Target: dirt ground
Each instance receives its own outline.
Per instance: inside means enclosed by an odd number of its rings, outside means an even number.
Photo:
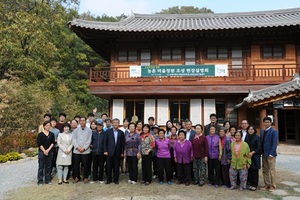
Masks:
[[[82,182],[75,184],[72,183],[68,184],[58,185],[56,177],[53,180],[53,185],[44,185],[40,187],[36,185],[34,185],[17,190],[7,194],[6,199],[20,200],[43,199],[49,199],[53,200],[60,199],[68,199],[72,200],[77,199],[90,199],[95,200],[99,199],[108,200],[112,199],[121,200],[135,200],[142,199],[153,200],[168,199],[173,200],[182,199],[186,200],[195,199],[282,199],[282,197],[271,192],[258,190],[254,192],[247,190],[241,192],[237,190],[231,191],[228,189],[220,188],[216,189],[213,187],[206,185],[202,187],[192,185],[188,186],[182,185],[177,185],[175,179],[172,185],[163,184],[159,186],[157,178],[153,182],[153,183],[148,186],[142,185],[138,183],[134,185],[127,183],[127,175],[120,175],[120,185],[112,184],[108,185],[97,183],[92,184],[90,183],[85,184]],[[293,174],[282,171],[277,171],[277,186],[279,190],[284,190],[288,193],[283,196],[299,196],[300,200],[300,193],[295,191],[293,187],[282,184],[283,181],[291,181],[297,183],[300,188],[300,176],[296,176]],[[260,185],[262,185],[262,177],[260,177]]]

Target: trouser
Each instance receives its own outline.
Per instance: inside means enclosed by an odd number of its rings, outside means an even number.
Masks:
[[[220,163],[218,159],[212,159],[208,158],[208,179],[210,184],[216,185],[220,185]]]
[[[222,184],[228,187],[230,187],[230,183],[229,174],[230,165],[221,165],[221,174]]]
[[[174,172],[174,177],[177,177],[177,163],[175,161],[174,156],[174,152],[173,148],[170,148],[171,159],[172,167],[172,176]]]
[[[255,187],[259,186],[258,185],[259,177],[259,169],[253,169],[249,168],[248,171],[248,181],[250,185],[250,186]]]
[[[158,170],[157,162],[157,156],[152,156],[153,171],[153,175],[156,175],[157,177],[158,173],[157,170],[158,172],[157,168]]]
[[[57,156],[58,152],[58,147],[53,147],[52,151],[53,153],[52,165],[51,169],[51,174],[52,172],[52,171],[54,168],[55,170],[57,166],[56,165]]]
[[[231,167],[230,166],[229,173],[229,174],[231,186],[235,187],[238,185],[236,184],[237,178],[238,173],[239,175],[240,183],[240,187],[245,189],[246,187],[248,174],[248,170],[247,168],[245,169],[235,169]]]
[[[68,165],[57,165],[57,173],[58,179],[59,181],[64,180],[68,179],[67,178],[69,169],[68,170]]]
[[[69,180],[69,176],[70,177],[73,170],[74,157],[74,153],[72,153],[71,165],[69,165],[68,170],[67,180],[68,178]],[[74,148],[74,146],[71,151],[73,152]]]
[[[204,183],[205,182],[206,168],[205,159],[203,158],[194,158],[193,163],[193,169],[194,179],[195,181]]]
[[[178,181],[181,182],[190,183],[191,181],[191,163],[185,164],[183,164],[177,163],[177,171]]]
[[[118,182],[119,180],[119,173],[120,159],[124,159],[120,157],[119,157],[115,155],[114,156],[108,157],[107,158],[107,182],[111,182],[112,180],[112,170],[113,172],[113,182]]]
[[[275,188],[276,188],[276,171],[275,167],[276,163],[276,157],[271,157],[262,155],[262,166],[264,182],[265,186],[271,186]]]
[[[93,163],[93,181],[98,181],[96,180],[103,181],[104,167],[104,165],[105,155],[94,155],[93,153],[92,157]]]
[[[90,154],[78,154],[74,153],[74,159],[73,172],[73,176],[74,180],[76,178],[80,179],[80,164],[82,161],[83,167],[83,178],[85,179],[89,177],[91,171],[91,167]]]
[[[166,174],[166,179],[167,181],[171,181],[172,177],[172,171],[171,162],[171,158],[157,158],[158,175],[158,178],[160,182],[162,182],[164,178],[164,170]]]
[[[137,182],[138,172],[138,161],[137,156],[126,156],[126,163],[128,164],[129,180]]]
[[[148,155],[142,155],[142,173],[143,181],[145,182],[149,182],[149,184],[152,180],[152,155],[151,153]]]
[[[44,181],[43,180],[45,176],[45,183],[50,183],[51,181],[51,171],[53,156],[53,152],[49,152],[48,156],[44,155],[45,154],[41,151],[39,151],[38,154],[38,173],[37,178],[38,180],[38,184],[43,184]]]

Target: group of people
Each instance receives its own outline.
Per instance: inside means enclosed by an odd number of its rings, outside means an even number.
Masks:
[[[242,191],[247,188],[253,192],[258,188],[259,172],[262,163],[263,176],[265,186],[260,189],[272,191],[276,189],[275,167],[278,138],[278,132],[271,127],[272,120],[269,116],[262,119],[265,126],[259,137],[255,127],[248,124],[247,120],[242,121],[240,130],[231,125],[229,121],[225,121],[221,127],[217,122],[217,117],[214,113],[210,115],[210,123],[205,126],[197,123],[194,127],[191,121],[187,120],[180,123],[173,123],[169,119],[166,123],[166,130],[156,125],[154,117],[148,117],[148,125],[141,121],[133,122],[125,118],[121,127],[119,118],[110,119],[106,113],[102,114],[100,119],[95,119],[93,113],[88,113],[88,118],[76,116],[71,121],[65,122],[66,114],[60,113],[58,122],[48,114],[44,114],[44,123],[40,126],[37,141],[39,148],[39,154],[38,185],[51,184],[51,173],[56,167],[58,179],[58,184],[67,184],[72,171],[73,182],[77,183],[83,179],[84,183],[93,183],[97,181],[107,184],[119,184],[119,173],[129,173],[128,183],[136,184],[138,180],[138,163],[141,158],[142,176],[142,184],[149,185],[157,176],[159,185],[166,183],[171,186],[173,180],[177,177],[177,184],[183,184],[188,185],[192,184],[202,186],[206,183],[206,174],[208,174],[208,186],[229,188],[231,190],[238,188]],[[106,182],[103,181],[106,175]]]

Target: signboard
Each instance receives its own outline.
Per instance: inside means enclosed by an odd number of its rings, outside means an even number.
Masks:
[[[188,76],[228,76],[228,65],[173,65],[167,66],[151,65],[149,66],[130,66],[130,77],[169,77]]]

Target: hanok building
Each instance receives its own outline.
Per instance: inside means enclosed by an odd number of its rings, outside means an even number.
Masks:
[[[274,120],[274,126],[279,130],[280,140],[299,143],[300,138],[299,78],[293,76],[300,71],[300,8],[283,10],[259,12],[211,14],[135,14],[118,22],[99,22],[76,19],[68,23],[70,28],[102,57],[110,64],[105,67],[90,69],[90,93],[109,100],[110,116],[122,119],[126,117],[135,120],[139,119],[147,122],[148,116],[154,116],[158,125],[165,125],[166,121],[170,119],[175,122],[184,119],[190,119],[194,123],[208,124],[210,113],[217,113],[219,124],[226,120],[238,126],[242,119],[247,119],[260,130],[263,116],[271,116]]]

